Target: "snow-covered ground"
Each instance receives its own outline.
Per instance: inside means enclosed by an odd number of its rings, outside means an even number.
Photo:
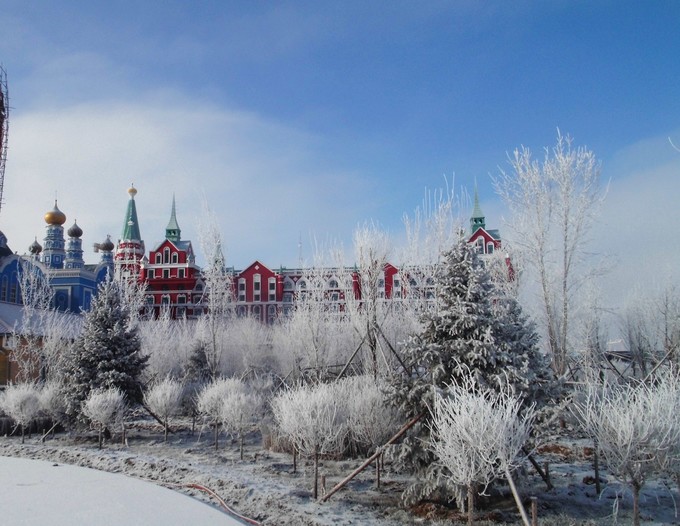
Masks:
[[[117,474],[52,462],[20,458],[0,457],[0,485],[4,502],[2,515],[4,524],[28,526],[90,524],[95,523],[100,525],[141,524],[148,526],[166,526],[194,524],[208,524],[234,526],[241,524],[215,508],[190,497],[151,483]]]
[[[125,475],[130,484],[138,483],[129,477],[151,481],[217,506],[210,496],[185,485],[197,484],[210,488],[234,510],[265,525],[363,525],[450,524],[458,512],[428,504],[407,510],[400,504],[400,493],[404,486],[403,476],[388,472],[383,474],[381,489],[375,488],[375,472],[370,467],[326,503],[315,502],[311,497],[312,479],[311,464],[300,460],[297,473],[293,473],[292,456],[263,449],[259,435],[250,436],[246,446],[244,461],[239,460],[239,447],[221,435],[219,452],[212,447],[210,431],[192,434],[188,423],[170,437],[168,443],[163,444],[161,428],[147,419],[128,424],[127,446],[119,444],[116,436],[101,451],[97,448],[95,436],[59,434],[43,443],[34,436],[21,445],[19,437],[0,437],[0,456],[47,460],[53,463],[77,465]],[[549,461],[551,476],[556,488],[550,492],[531,468],[527,467],[525,476],[518,475],[519,489],[524,496],[538,496],[539,524],[552,526],[629,524],[633,503],[628,491],[605,472],[602,476],[608,480],[601,497],[595,496],[595,486],[587,483],[593,474],[586,441],[561,439],[538,455],[539,462]],[[642,490],[641,501],[643,524],[680,524],[675,505],[678,490],[670,480],[658,479],[649,482]],[[357,460],[323,461],[321,468],[328,490],[361,463]],[[509,497],[493,502],[482,514],[504,524],[518,524],[518,517],[513,500]],[[21,472],[0,465],[0,504],[4,510],[11,509],[13,502],[6,492],[8,485]],[[48,498],[36,486],[33,498],[37,501]],[[89,498],[82,493],[83,508],[87,510]],[[144,523],[117,520],[118,523]],[[192,519],[193,524],[207,523]],[[147,500],[149,509],[154,506]]]

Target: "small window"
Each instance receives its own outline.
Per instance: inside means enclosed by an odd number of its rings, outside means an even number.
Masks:
[[[169,269],[164,269],[163,272],[163,278],[165,279],[169,279],[170,275],[170,273]]]
[[[490,242],[490,243],[487,244],[487,254],[493,254],[494,250],[494,244]]]
[[[293,282],[293,281],[288,278],[284,281],[284,290],[294,290],[295,286]]]
[[[173,252],[172,255],[172,263],[176,264],[177,262],[178,264],[178,254],[177,252]]]
[[[335,279],[330,279],[328,283],[328,287],[332,289],[337,289],[339,286],[338,281]]]
[[[178,276],[180,279],[184,279],[185,277],[185,270],[186,269],[182,268],[178,270]]]
[[[148,278],[150,279],[154,279],[155,277],[155,270],[153,269],[149,269],[148,272]]]
[[[394,278],[393,283],[394,288],[400,288],[401,286],[400,280],[398,278]]]
[[[164,250],[163,255],[163,262],[165,263],[169,263],[170,259],[170,252],[169,248],[166,247]]]
[[[186,296],[184,295],[179,295],[177,298],[177,303],[180,304],[185,304],[186,302]]]
[[[162,257],[160,253],[156,253],[155,256],[155,262],[156,264],[160,264],[162,259]]]

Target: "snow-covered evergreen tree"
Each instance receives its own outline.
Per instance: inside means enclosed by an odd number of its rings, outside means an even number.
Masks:
[[[430,413],[435,395],[444,395],[446,386],[451,383],[461,385],[473,378],[475,384],[481,388],[508,392],[530,404],[536,402],[539,408],[546,403],[552,394],[553,376],[548,363],[537,350],[537,336],[515,300],[503,295],[494,285],[482,262],[463,238],[452,249],[444,254],[435,276],[437,305],[424,315],[424,329],[422,333],[411,338],[405,347],[403,360],[413,373],[396,375],[387,391],[390,398],[406,416],[424,415],[411,434],[392,450],[394,460],[399,467],[415,470],[416,480],[407,490],[404,496],[407,501],[414,502],[443,490],[448,498],[456,488],[448,487],[446,479],[428,447],[430,436]]]
[[[71,347],[68,360],[64,360],[63,373],[67,412],[70,417],[81,417],[82,405],[92,390],[98,389],[119,388],[129,402],[140,402],[143,396],[141,377],[149,357],[140,354],[140,341],[136,327],[132,327],[128,303],[123,301],[119,284],[111,279],[101,284],[91,309],[85,314],[83,330],[80,336]]]

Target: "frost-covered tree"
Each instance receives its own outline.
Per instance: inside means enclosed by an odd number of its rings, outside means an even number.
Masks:
[[[302,386],[282,392],[276,396],[272,402],[272,407],[275,420],[282,435],[288,438],[295,448],[302,454],[314,458],[314,477],[313,496],[315,500],[318,496],[318,482],[319,460],[321,455],[338,452],[342,446],[348,431],[346,409],[333,384],[319,384],[315,386]]]
[[[100,285],[90,311],[84,314],[84,324],[82,333],[70,348],[68,359],[64,361],[62,374],[68,415],[75,418],[81,414],[82,406],[92,390],[100,389],[119,388],[130,403],[141,402],[143,394],[141,378],[148,359],[140,353],[140,340],[137,333],[137,328],[131,326],[129,307],[122,299],[119,284],[113,280],[107,280]]]
[[[339,391],[339,396],[347,406],[347,415],[350,440],[363,450],[370,453],[385,444],[403,424],[403,417],[394,407],[389,405],[385,396],[385,390],[384,379],[380,378],[376,381],[370,374],[342,379],[336,387]]]
[[[262,402],[259,396],[250,392],[245,384],[241,383],[241,389],[235,388],[229,391],[222,401],[221,414],[221,421],[225,431],[237,437],[239,441],[240,459],[243,460],[244,438],[246,434],[254,428],[257,422]]]
[[[164,429],[164,442],[167,442],[169,423],[169,419],[180,412],[184,391],[183,385],[178,381],[169,378],[165,378],[151,386],[144,395],[144,401],[151,411],[163,421]]]
[[[90,391],[87,398],[83,404],[82,411],[83,415],[91,422],[97,426],[98,432],[98,445],[101,450],[103,442],[103,431],[107,427],[122,421],[126,408],[125,395],[120,389],[113,387],[104,389],[97,389]]]
[[[456,491],[442,482],[441,467],[437,464],[427,446],[429,438],[429,409],[433,406],[435,394],[440,393],[450,384],[460,385],[472,378],[480,388],[499,392],[508,390],[512,394],[523,399],[525,404],[537,403],[539,408],[547,405],[554,395],[554,376],[547,362],[537,348],[537,336],[514,298],[499,295],[481,261],[463,238],[444,256],[435,276],[436,306],[423,317],[424,328],[422,333],[410,339],[403,352],[403,360],[411,374],[395,374],[388,389],[389,398],[407,417],[424,416],[409,435],[391,451],[397,465],[415,470],[416,480],[406,491],[404,496],[407,501],[415,501],[442,491]]]
[[[222,422],[224,400],[235,394],[244,392],[244,385],[240,380],[233,378],[218,379],[209,384],[205,385],[198,395],[196,405],[198,412],[212,424],[214,428],[214,446],[217,451],[218,448],[218,437],[220,425]]]
[[[509,160],[512,169],[509,173],[502,171],[494,182],[497,192],[512,212],[509,226],[514,233],[513,262],[520,267],[522,279],[533,286],[539,301],[537,310],[541,317],[547,345],[555,372],[561,376],[566,373],[569,354],[572,350],[572,324],[577,292],[598,267],[590,262],[589,268],[582,265],[588,257],[587,248],[594,218],[604,197],[604,193],[599,183],[600,164],[591,150],[572,147],[572,139],[558,132],[556,145],[551,149],[546,148],[543,163],[534,159],[530,150],[524,147],[515,151]]]
[[[213,380],[217,379],[223,372],[223,361],[228,349],[228,339],[225,335],[227,322],[233,313],[233,294],[231,274],[225,268],[222,238],[215,215],[205,204],[204,209],[204,218],[199,226],[199,241],[202,251],[207,262],[203,269],[201,278],[204,284],[203,295],[201,302],[206,311],[199,317],[196,332],[202,343],[208,369]]]
[[[25,438],[25,430],[37,416],[40,410],[40,405],[39,392],[35,385],[31,383],[20,383],[22,384],[9,385],[2,394],[0,392],[0,409],[13,419],[17,425],[21,425],[21,440],[23,445]]]
[[[532,406],[520,413],[522,406],[520,399],[512,395],[509,390],[496,391],[478,388],[471,378],[459,385],[452,385],[442,394],[435,394],[431,425],[432,439],[430,447],[436,456],[444,477],[467,490],[468,525],[473,525],[475,496],[478,487],[487,487],[494,479],[508,475],[517,464],[516,459],[528,438],[534,414]]]
[[[651,474],[662,472],[678,465],[680,437],[680,382],[676,371],[667,371],[654,384],[610,385],[588,385],[583,395],[583,400],[575,405],[574,412],[584,429],[596,442],[600,455],[612,474],[629,485],[633,494],[633,525],[640,526],[639,505],[640,491]]]

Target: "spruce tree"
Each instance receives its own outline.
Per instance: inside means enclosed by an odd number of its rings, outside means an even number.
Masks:
[[[143,396],[141,376],[149,358],[140,353],[141,344],[136,327],[132,327],[129,307],[123,299],[120,286],[115,280],[107,280],[100,285],[90,311],[85,313],[82,333],[72,346],[64,366],[65,396],[67,407],[67,413],[70,417],[82,419],[82,406],[92,390],[118,388],[130,402],[140,402]]]
[[[447,500],[457,495],[459,488],[448,487],[440,467],[428,447],[431,421],[430,411],[436,394],[445,395],[447,383],[461,385],[472,376],[479,387],[497,390],[510,388],[516,396],[523,397],[525,403],[544,405],[552,394],[553,376],[548,363],[537,348],[538,337],[515,300],[501,295],[472,247],[462,239],[445,255],[435,274],[436,304],[424,316],[424,328],[421,334],[411,337],[404,349],[404,361],[412,374],[394,376],[388,391],[389,398],[406,416],[413,417],[420,414],[424,416],[405,439],[391,451],[397,467],[414,470],[416,480],[405,492],[404,499],[410,503],[426,498],[441,498]]]

